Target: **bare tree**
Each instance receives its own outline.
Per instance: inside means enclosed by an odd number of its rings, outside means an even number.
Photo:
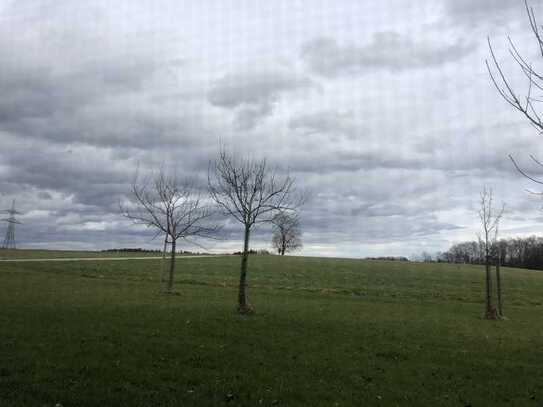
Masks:
[[[241,160],[221,149],[218,159],[210,165],[208,173],[208,182],[210,195],[226,215],[230,216],[244,226],[244,241],[241,264],[238,300],[238,311],[243,314],[252,312],[253,308],[247,300],[247,274],[250,236],[253,228],[259,223],[270,222],[279,211],[288,211],[293,210],[302,202],[295,199],[295,180],[289,175],[279,178],[276,170],[269,168],[265,159],[256,161],[248,159]]]
[[[289,212],[281,211],[274,216],[272,220],[273,228],[272,245],[277,250],[280,255],[285,255],[285,253],[301,249],[302,247],[300,224],[299,215],[295,212]]]
[[[496,309],[492,302],[492,286],[491,269],[492,247],[496,244],[498,235],[499,223],[503,214],[504,206],[497,212],[493,206],[493,194],[492,190],[485,187],[481,193],[480,198],[480,208],[478,213],[481,223],[483,234],[479,239],[484,252],[485,270],[485,319],[497,319]],[[499,296],[501,299],[501,284],[499,289],[500,291]]]
[[[422,262],[429,263],[427,262],[432,262],[433,260],[432,254],[426,251],[423,251],[421,255],[421,258]]]
[[[219,228],[207,222],[212,215],[210,207],[204,204],[201,195],[192,180],[181,180],[175,175],[167,175],[162,167],[152,178],[140,181],[137,172],[131,187],[130,202],[125,205],[120,205],[123,215],[137,224],[142,224],[157,231],[155,236],[165,235],[164,242],[163,259],[164,261],[167,245],[171,245],[170,266],[165,291],[170,294],[173,290],[177,240],[182,239],[187,239],[194,237],[214,238]]]
[[[505,101],[524,116],[528,121],[540,134],[543,133],[543,126],[541,106],[543,102],[542,94],[543,90],[543,73],[538,71],[533,67],[533,63],[521,54],[511,37],[508,36],[508,49],[510,56],[527,83],[526,91],[520,92],[514,88],[513,82],[506,74],[494,51],[490,38],[488,38],[488,44],[490,55],[490,59],[485,61],[491,80],[498,92]],[[524,0],[524,4],[528,18],[529,26],[533,35],[534,40],[541,57],[543,57],[543,46],[542,27],[538,24],[533,7],[529,5],[528,0]],[[518,171],[525,177],[538,184],[543,185],[543,180],[535,178],[520,168],[513,156],[509,154],[509,157]],[[530,159],[539,167],[543,167],[543,163],[531,154]]]

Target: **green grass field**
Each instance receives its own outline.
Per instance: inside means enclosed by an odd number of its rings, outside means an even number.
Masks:
[[[89,251],[52,250],[38,250],[18,249],[14,250],[10,249],[0,249],[0,260],[5,259],[41,259],[52,258],[50,259],[59,258],[87,258],[110,257],[160,257],[161,253],[145,252],[111,252]]]
[[[483,321],[483,270],[478,267],[467,266],[267,256],[250,257],[249,298],[258,313],[245,318],[234,313],[239,257],[232,257],[190,258],[179,260],[176,277],[178,295],[158,295],[160,261],[25,263],[0,263],[0,406],[172,406],[543,406],[543,272],[504,269],[506,321]]]

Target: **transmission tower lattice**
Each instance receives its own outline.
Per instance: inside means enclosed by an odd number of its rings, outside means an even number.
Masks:
[[[6,234],[1,248],[8,249],[16,249],[15,232],[15,224],[22,224],[15,218],[15,214],[16,215],[22,214],[15,210],[15,200],[13,200],[11,209],[0,211],[8,214],[10,216],[7,218],[1,219],[1,221],[7,222],[8,226],[7,227]]]

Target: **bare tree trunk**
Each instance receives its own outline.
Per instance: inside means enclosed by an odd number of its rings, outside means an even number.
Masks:
[[[167,246],[168,239],[168,235],[166,234],[164,241],[161,263],[161,268],[160,285],[160,289],[164,291],[165,277],[165,261]]]
[[[283,242],[281,250],[281,255],[284,256],[285,254],[286,246],[285,248],[286,244]]]
[[[168,282],[168,290],[170,293],[173,292],[174,274],[175,267],[176,251],[176,239],[172,238],[172,243],[171,241],[172,249],[170,261],[170,268]]]
[[[486,253],[485,260],[485,269],[486,285],[485,318],[488,319],[496,319],[496,312],[495,308],[492,304],[492,284],[491,279],[490,260],[490,256]]]
[[[241,267],[239,288],[238,303],[238,311],[242,314],[250,313],[252,309],[247,300],[246,285],[246,279],[248,262],[249,250],[250,229],[247,225],[245,228],[244,241],[244,248],[241,261]]]
[[[500,269],[501,263],[501,250],[499,250],[498,253],[498,257],[496,265],[496,274],[497,302],[498,310],[497,308],[498,315],[499,317],[503,317],[502,293],[501,284],[501,273]]]
[[[244,314],[253,312],[253,310],[247,299],[247,280],[250,231],[251,227],[260,223],[270,223],[281,212],[294,212],[302,203],[302,199],[298,200],[293,196],[295,187],[294,179],[288,175],[281,177],[272,169],[267,166],[266,159],[255,161],[248,159],[241,160],[221,149],[219,156],[214,165],[210,165],[208,173],[208,186],[211,197],[225,215],[229,215],[244,226],[244,246],[242,255],[238,299],[238,312]]]

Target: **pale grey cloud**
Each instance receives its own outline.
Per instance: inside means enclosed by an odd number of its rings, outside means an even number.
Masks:
[[[391,31],[375,33],[370,42],[364,45],[340,44],[335,40],[330,38],[322,38],[311,41],[304,45],[302,55],[311,69],[318,74],[331,77],[343,74],[365,73],[373,69],[385,69],[393,71],[399,71],[441,66],[443,64],[460,60],[473,51],[473,45],[465,41],[459,40],[448,42],[438,42],[428,39],[415,40],[406,35]]]
[[[332,137],[346,137],[350,139],[355,139],[361,136],[364,131],[363,123],[359,123],[353,112],[339,112],[331,110],[309,113],[305,113],[292,118],[289,122],[289,129],[295,131],[299,130],[309,136],[313,134],[328,134]]]
[[[452,17],[459,20],[463,20],[472,24],[479,24],[482,22],[490,22],[501,23],[510,21],[512,16],[517,16],[524,8],[523,0],[479,0],[475,1],[469,0],[444,0],[445,9]]]
[[[234,110],[236,127],[244,130],[253,128],[259,121],[273,112],[275,103],[279,101],[282,96],[295,92],[313,88],[317,85],[305,76],[298,75],[294,72],[283,69],[268,70],[228,74],[215,81],[208,95],[209,102],[215,106]]]

